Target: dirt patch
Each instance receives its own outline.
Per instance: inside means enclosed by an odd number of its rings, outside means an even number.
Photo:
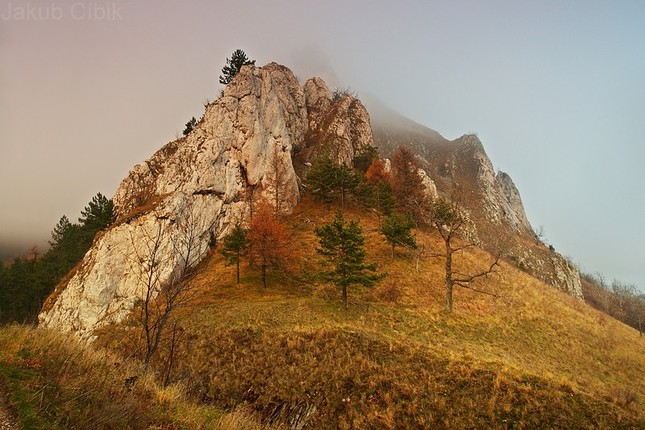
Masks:
[[[7,396],[1,384],[0,386],[0,430],[18,430],[18,427],[8,405],[7,400]]]

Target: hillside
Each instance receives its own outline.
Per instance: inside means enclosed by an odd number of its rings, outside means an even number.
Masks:
[[[377,221],[350,209],[349,217],[359,218],[366,234],[370,258],[378,261],[379,270],[388,275],[376,288],[350,290],[350,311],[342,311],[338,291],[314,279],[317,268],[313,228],[331,219],[335,209],[305,200],[288,221],[304,269],[296,276],[272,274],[267,290],[261,288],[257,271],[243,266],[242,283],[235,286],[234,268],[225,266],[221,256],[215,252],[203,263],[195,282],[200,292],[196,303],[175,315],[182,332],[171,377],[185,385],[193,400],[228,410],[246,404],[267,420],[302,422],[305,428],[520,428],[642,428],[645,403],[645,341],[634,331],[505,263],[497,273],[481,285],[500,295],[497,299],[463,290],[456,293],[454,315],[443,313],[442,259],[423,258],[416,273],[416,262],[411,251],[400,251],[394,261],[390,261],[388,246],[377,231]],[[96,343],[127,355],[136,347],[137,324],[133,320],[101,330]],[[490,255],[475,248],[458,259],[460,267],[472,269],[489,264]],[[417,239],[437,250],[441,245],[436,236],[417,231]],[[167,350],[155,361],[163,373]]]
[[[261,288],[257,272],[243,264],[241,285],[235,285],[234,267],[227,267],[216,251],[204,262],[194,283],[201,293],[191,305],[179,310],[175,319],[181,329],[169,388],[163,388],[134,358],[139,355],[136,326],[130,321],[106,328],[91,347],[48,329],[0,328],[0,384],[11,391],[10,402],[23,428],[88,429],[115,428],[260,429],[260,421],[301,416],[316,409],[302,428],[595,428],[643,429],[645,402],[645,342],[634,330],[504,263],[497,275],[484,283],[502,296],[498,299],[461,290],[456,292],[454,314],[444,314],[440,259],[422,259],[417,275],[411,252],[400,250],[392,263],[387,245],[376,231],[376,220],[350,209],[348,217],[359,217],[368,241],[369,255],[389,277],[373,289],[350,289],[350,311],[342,311],[338,291],[314,279],[317,267],[312,229],[333,217],[334,209],[305,200],[289,223],[296,244],[304,251],[300,258],[304,269],[297,277],[272,273],[267,290]],[[474,268],[489,261],[486,253],[474,249],[464,254],[462,263]],[[153,364],[157,370],[164,370],[169,347],[166,341]],[[435,236],[417,232],[417,238],[437,247],[441,245]],[[139,378],[131,388],[123,382],[134,376]]]
[[[159,284],[170,282],[178,273],[203,261],[211,244],[223,239],[238,222],[248,222],[256,201],[266,198],[283,214],[291,213],[308,188],[303,181],[313,163],[325,157],[336,163],[351,166],[355,157],[379,148],[386,157],[398,146],[414,148],[420,163],[413,168],[423,180],[424,195],[431,197],[441,196],[457,202],[468,219],[467,237],[485,249],[501,248],[520,267],[553,286],[582,299],[579,273],[571,263],[539,241],[526,218],[519,192],[508,175],[495,171],[478,138],[469,134],[449,143],[435,132],[410,121],[390,115],[383,140],[383,126],[375,125],[376,139],[366,107],[353,93],[330,90],[319,77],[310,78],[302,85],[288,67],[273,63],[263,66],[245,65],[226,87],[219,99],[207,105],[204,113],[188,135],[166,144],[147,160],[136,165],[122,181],[114,196],[115,222],[97,238],[81,263],[60,283],[44,305],[39,317],[40,324],[73,332],[92,340],[95,329],[127,317],[141,295],[145,256],[140,255],[154,235],[158,234]],[[175,251],[186,229],[192,230],[190,259],[185,261]]]
[[[486,249],[495,249],[501,236],[505,244],[504,251],[518,267],[549,284],[582,299],[581,280],[576,268],[562,256],[544,244],[536,235],[526,216],[519,191],[508,174],[501,171],[496,172],[484,149],[483,145],[476,135],[464,135],[450,142],[435,131],[399,115],[379,108],[372,122],[374,133],[374,144],[384,156],[389,156],[401,146],[409,148],[415,153],[421,166],[436,188],[439,195],[458,200],[474,222],[469,235],[475,243]]]
[[[301,83],[287,67],[272,63],[262,67],[246,64],[185,136],[168,143],[124,177],[114,197],[115,221],[96,235],[89,251],[58,284],[38,316],[42,330],[21,332],[13,327],[2,336],[1,375],[14,389],[12,400],[18,409],[64,428],[89,428],[103,408],[117,410],[120,421],[96,428],[217,428],[286,427],[295,429],[436,428],[643,428],[645,421],[644,341],[637,332],[583,304],[579,273],[571,263],[539,241],[525,215],[520,195],[509,175],[495,171],[479,139],[471,134],[449,142],[434,131],[392,114],[373,124],[364,104],[348,91],[331,91],[319,77]],[[338,290],[323,279],[315,229],[331,221],[342,205],[347,219],[361,221],[368,258],[384,277],[371,288],[349,288],[349,309],[342,308]],[[453,273],[467,276],[495,267],[494,273],[470,285],[479,292],[456,288],[453,312],[445,311],[443,243],[440,236],[450,222],[434,211],[438,201],[454,204],[463,229],[454,235]],[[399,246],[395,253],[379,232],[379,225],[395,207],[415,226],[416,252]],[[221,250],[233,233],[247,227],[257,240],[242,252],[241,283],[236,283],[235,268],[226,266]],[[51,332],[72,333],[85,343],[62,342]],[[280,252],[282,258],[258,256],[259,250]],[[33,401],[49,389],[48,401]],[[63,344],[54,355],[47,344]]]

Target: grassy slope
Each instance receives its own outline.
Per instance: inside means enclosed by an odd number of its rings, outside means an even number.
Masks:
[[[184,330],[174,374],[186,381],[194,398],[225,409],[246,402],[266,417],[280,418],[306,416],[316,406],[308,424],[314,428],[490,427],[509,428],[642,428],[645,402],[645,341],[633,330],[505,264],[497,274],[479,286],[502,296],[498,299],[464,290],[456,291],[454,315],[443,313],[442,259],[424,258],[417,273],[412,252],[400,250],[395,261],[390,261],[389,247],[378,233],[376,219],[361,218],[370,256],[388,276],[374,289],[350,289],[350,311],[341,310],[337,291],[316,281],[315,226],[332,219],[334,210],[305,201],[289,220],[303,271],[297,276],[273,275],[266,290],[261,289],[256,273],[245,267],[242,285],[234,286],[234,271],[215,253],[204,263],[201,275],[195,280],[201,293],[199,303],[178,316]],[[491,256],[474,248],[456,259],[464,271],[487,268]],[[101,342],[126,351],[133,349],[129,341],[115,341],[120,336],[104,335]],[[441,249],[436,237],[418,232],[418,240],[437,250]],[[350,209],[347,218],[359,216]]]
[[[443,312],[442,259],[422,258],[418,274],[412,252],[400,250],[391,262],[389,248],[378,233],[375,217],[361,217],[369,255],[388,276],[373,289],[349,289],[350,310],[342,311],[338,291],[317,281],[314,227],[332,219],[334,210],[304,201],[289,220],[302,269],[297,276],[272,274],[267,290],[261,288],[257,273],[244,266],[242,285],[234,285],[234,268],[226,267],[216,252],[203,263],[200,275],[194,281],[200,293],[195,305],[176,314],[182,329],[173,374],[185,388],[160,388],[150,377],[142,377],[130,392],[123,380],[144,370],[121,356],[85,349],[50,332],[13,327],[0,330],[0,383],[12,390],[12,400],[25,428],[163,428],[260,429],[250,416],[249,407],[265,418],[284,419],[310,416],[307,428],[641,428],[645,427],[645,341],[633,330],[505,264],[498,274],[478,286],[501,295],[498,299],[460,289],[455,294],[455,312],[449,316]],[[131,356],[137,331],[125,323],[105,331],[94,346],[107,345],[118,354]],[[475,248],[456,258],[463,271],[488,267],[490,256]],[[434,250],[441,249],[436,237],[418,232],[418,240]],[[168,352],[162,347],[156,364],[163,368]],[[347,218],[359,216],[349,209]]]
[[[222,430],[265,430],[253,411],[241,407],[227,413],[216,407],[196,403],[187,398],[181,384],[163,388],[151,373],[146,373],[140,362],[119,357],[114,354],[79,343],[72,337],[56,333],[52,330],[13,325],[0,327],[0,401],[7,401],[10,412],[23,430],[65,430],[146,429],[171,430],[204,428]],[[124,382],[135,375],[139,378],[131,385]]]

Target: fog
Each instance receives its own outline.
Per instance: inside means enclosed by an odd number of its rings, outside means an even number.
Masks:
[[[272,60],[289,66],[302,81],[317,74],[334,87],[349,87],[360,95],[370,95],[396,111],[451,138],[476,131],[496,167],[509,173],[520,190],[531,224],[544,227],[547,241],[586,270],[645,286],[643,257],[645,201],[641,187],[645,182],[644,157],[645,113],[645,4],[641,2],[475,1],[351,1],[306,2],[286,1],[158,1],[154,3],[126,1],[54,2],[14,2],[0,4],[0,250],[19,243],[25,250],[35,242],[44,248],[50,232],[63,213],[73,219],[97,191],[111,196],[131,167],[180,134],[188,118],[201,116],[203,103],[219,94],[218,76],[227,56],[240,47],[261,66]]]

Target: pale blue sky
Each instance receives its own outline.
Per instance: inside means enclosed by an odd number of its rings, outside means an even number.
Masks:
[[[220,88],[217,79],[226,57],[236,48],[242,48],[261,65],[273,60],[291,67],[302,80],[316,74],[363,94],[374,94],[394,109],[452,139],[469,132],[477,132],[496,168],[509,172],[521,192],[530,221],[535,226],[544,225],[547,240],[584,269],[645,287],[645,234],[641,224],[645,216],[645,170],[641,166],[645,158],[645,4],[641,1],[254,1],[0,1],[0,243],[43,241],[63,213],[75,218],[84,204],[98,191],[111,196],[130,168],[180,133],[189,117],[202,115],[202,102],[216,97]]]

